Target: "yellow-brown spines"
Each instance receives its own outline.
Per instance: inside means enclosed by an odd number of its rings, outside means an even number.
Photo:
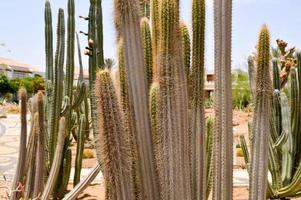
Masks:
[[[152,82],[153,71],[153,67],[152,48],[152,41],[151,34],[150,25],[149,21],[147,17],[143,17],[141,20],[141,30],[142,38],[144,53],[145,68],[147,81],[148,83],[148,88],[149,88]]]
[[[142,198],[142,193],[141,195],[142,189],[141,180],[141,174],[139,169],[138,158],[138,152],[136,141],[134,138],[135,137],[135,129],[134,120],[131,114],[129,101],[128,86],[128,82],[127,77],[125,71],[125,52],[124,42],[122,38],[120,38],[118,44],[118,60],[119,74],[120,96],[121,107],[123,112],[124,117],[125,129],[128,131],[129,135],[129,141],[132,148],[131,172],[132,172],[134,192],[135,193],[135,197],[137,200]]]
[[[189,80],[190,67],[191,51],[191,47],[190,36],[189,31],[187,25],[183,22],[181,22],[180,25],[181,34],[183,51],[183,58],[185,67],[186,77],[187,75],[187,80]]]
[[[124,127],[123,117],[119,107],[114,87],[108,70],[102,70],[97,73],[95,91],[97,106],[98,126],[100,130],[100,141],[98,141],[101,148],[101,158],[103,165],[103,171],[105,179],[106,193],[106,199],[110,200],[127,199],[133,199],[131,174],[130,169],[131,153],[128,144],[128,135]]]
[[[205,136],[205,122],[204,99],[204,63],[205,59],[204,55],[205,51],[205,0],[193,0],[192,5],[192,30],[193,34],[192,53],[192,64],[189,81],[190,85],[189,92],[190,102],[190,117],[191,145],[192,150],[191,161],[192,167],[191,171],[192,179],[192,191],[193,199],[201,200],[206,198],[206,152],[205,145],[206,147]]]
[[[266,25],[264,25],[261,30],[257,47],[258,48],[257,65],[257,69],[256,86],[257,84],[256,91],[256,96],[261,95],[271,95],[272,91],[270,80],[272,80],[266,77],[270,77],[270,34],[268,29]]]
[[[270,131],[272,95],[272,84],[270,74],[270,35],[268,29],[264,24],[259,35],[258,48],[257,66],[256,85],[256,92],[255,103],[254,116],[252,130],[252,134],[254,138],[252,142],[252,155],[250,181],[250,187],[249,198],[253,200],[257,200],[266,199],[268,168],[268,155],[269,137]]]
[[[158,83],[154,82],[151,86],[150,90],[149,101],[150,106],[149,106],[151,118],[152,138],[154,155],[155,159],[156,170],[159,181],[160,187],[161,197],[165,197],[164,196],[162,188],[164,187],[163,177],[164,177],[163,169],[164,171],[163,155],[164,151],[163,150],[163,136],[162,131],[160,127],[160,107],[159,103],[160,93],[160,87]]]

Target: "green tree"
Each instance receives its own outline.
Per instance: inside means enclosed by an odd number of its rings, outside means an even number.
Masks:
[[[241,109],[245,108],[250,104],[251,100],[251,92],[249,86],[249,80],[247,72],[245,72],[241,70],[236,70],[232,75],[232,97],[233,107],[237,109]]]
[[[5,94],[13,92],[13,91],[9,83],[9,81],[7,77],[3,74],[0,74],[0,93],[1,95],[5,95]]]

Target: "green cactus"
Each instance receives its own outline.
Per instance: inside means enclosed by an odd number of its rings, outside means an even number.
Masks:
[[[212,118],[208,118],[206,124],[206,162],[206,199],[208,199],[212,188],[212,168],[213,162],[212,162],[213,144],[213,132],[214,122]]]
[[[153,64],[152,51],[152,42],[150,26],[148,18],[145,17],[141,19],[141,30],[143,46],[144,54],[144,60],[146,73],[147,77],[148,88],[149,88],[152,82],[153,74],[153,67],[152,62]]]
[[[258,46],[257,70],[256,81],[256,97],[254,118],[253,125],[253,137],[254,135],[252,154],[252,159],[250,171],[250,194],[249,198],[254,200],[258,199],[266,199],[267,180],[268,162],[268,149],[270,129],[272,94],[272,85],[270,75],[270,36],[268,28],[264,25],[261,30],[259,37]],[[256,175],[261,174],[261,177]]]
[[[46,66],[46,80],[48,80],[52,81],[53,79],[53,46],[52,21],[52,17],[51,8],[49,0],[46,0],[45,5],[45,40]]]
[[[57,140],[58,124],[59,117],[61,112],[62,102],[62,96],[63,90],[62,90],[63,80],[63,76],[64,54],[64,43],[65,39],[64,38],[65,34],[64,17],[64,11],[61,9],[59,9],[58,19],[57,34],[57,47],[55,59],[55,66],[53,84],[53,90],[52,101],[51,99],[52,104],[50,107],[50,117],[49,119],[50,121],[48,129],[49,139],[50,163],[52,163],[53,158],[54,154],[54,150],[56,145]]]
[[[77,146],[76,155],[76,159],[75,157],[76,163],[75,167],[74,182],[73,181],[74,188],[80,181],[80,177],[82,165],[82,157],[84,149],[85,135],[85,127],[86,121],[85,115],[81,115],[80,120],[79,132],[77,142],[78,142]]]
[[[213,171],[213,200],[225,200],[232,199],[232,195],[233,185],[232,181],[233,171],[233,156],[232,158],[233,150],[232,110],[231,89],[231,38],[232,6],[232,0],[214,0],[214,13],[215,19],[214,23],[215,31],[215,94],[214,102],[215,112],[214,134]]]
[[[204,72],[205,52],[205,0],[194,0],[192,3],[192,21],[194,22],[192,25],[193,33],[192,60],[192,64],[190,76],[190,81],[191,87],[189,92],[190,98],[191,120],[190,118],[191,144],[192,152],[191,159],[192,167],[191,171],[192,181],[192,198],[200,200],[202,199],[206,199],[206,187],[207,183],[206,176],[206,144],[205,137],[206,139],[205,128],[205,115],[204,104],[205,100],[204,95],[204,80],[205,76]]]
[[[250,86],[252,95],[254,99],[254,97],[256,92],[256,72],[255,63],[254,56],[249,56],[248,59],[248,66],[249,82]]]
[[[157,68],[158,58],[158,52],[160,37],[160,15],[159,4],[159,0],[151,0],[151,10],[152,28],[152,49],[153,67],[153,80],[158,81],[158,72]]]
[[[181,22],[180,25],[181,35],[182,39],[183,51],[183,57],[185,68],[187,79],[188,81],[189,79],[190,70],[191,54],[191,49],[190,38],[189,31],[187,25],[183,22]]]

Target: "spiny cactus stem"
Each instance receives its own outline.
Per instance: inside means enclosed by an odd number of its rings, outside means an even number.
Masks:
[[[63,116],[60,120],[59,127],[58,136],[58,140],[54,156],[53,161],[50,172],[49,177],[45,186],[45,188],[41,197],[41,200],[48,200],[55,186],[57,178],[58,178],[60,168],[62,161],[64,145],[66,136],[65,131],[65,119]]]
[[[12,190],[16,192],[11,194],[11,200],[15,200],[20,198],[21,197],[19,193],[15,191],[17,190],[16,189],[20,183],[24,184],[22,181],[25,174],[24,167],[25,169],[26,155],[27,135],[27,119],[26,115],[27,111],[27,93],[25,89],[21,88],[19,91],[19,98],[21,105],[21,132],[20,137],[19,154],[19,158],[16,171],[14,178],[14,180],[12,186]]]
[[[250,189],[249,198],[253,200],[259,200],[266,199],[267,184],[268,160],[268,150],[270,130],[272,90],[272,84],[270,74],[270,38],[268,28],[265,26],[263,26],[259,36],[258,49],[257,67],[256,84],[256,97],[253,130],[253,139],[251,163],[250,185]]]

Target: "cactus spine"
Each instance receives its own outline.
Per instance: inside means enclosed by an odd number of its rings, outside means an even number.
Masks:
[[[253,150],[252,148],[250,183],[250,194],[249,198],[254,200],[258,199],[266,199],[267,180],[268,164],[268,150],[270,127],[271,105],[272,85],[270,75],[270,37],[268,29],[266,26],[263,26],[259,36],[258,49],[257,67],[256,88],[256,97],[254,118],[253,127]],[[258,177],[257,174],[262,174]]]
[[[158,53],[159,44],[160,36],[160,15],[159,4],[159,0],[151,0],[151,11],[152,29],[152,49],[153,67],[153,79],[154,81],[158,81],[158,74],[157,63],[158,57],[157,59]]]
[[[215,118],[214,145],[215,149],[213,154],[214,164],[213,199],[216,200],[225,200],[232,199],[232,166],[233,162],[232,153],[233,138],[232,121],[231,80],[231,35],[232,5],[232,0],[214,0],[214,16],[215,38],[215,96],[214,100],[215,112]]]
[[[193,28],[192,65],[190,79],[192,87],[190,93],[190,99],[191,117],[190,122],[191,140],[192,156],[191,154],[192,172],[192,191],[193,199],[206,199],[206,154],[206,146],[205,121],[204,98],[204,64],[205,42],[205,0],[194,0],[192,3],[192,14]]]

